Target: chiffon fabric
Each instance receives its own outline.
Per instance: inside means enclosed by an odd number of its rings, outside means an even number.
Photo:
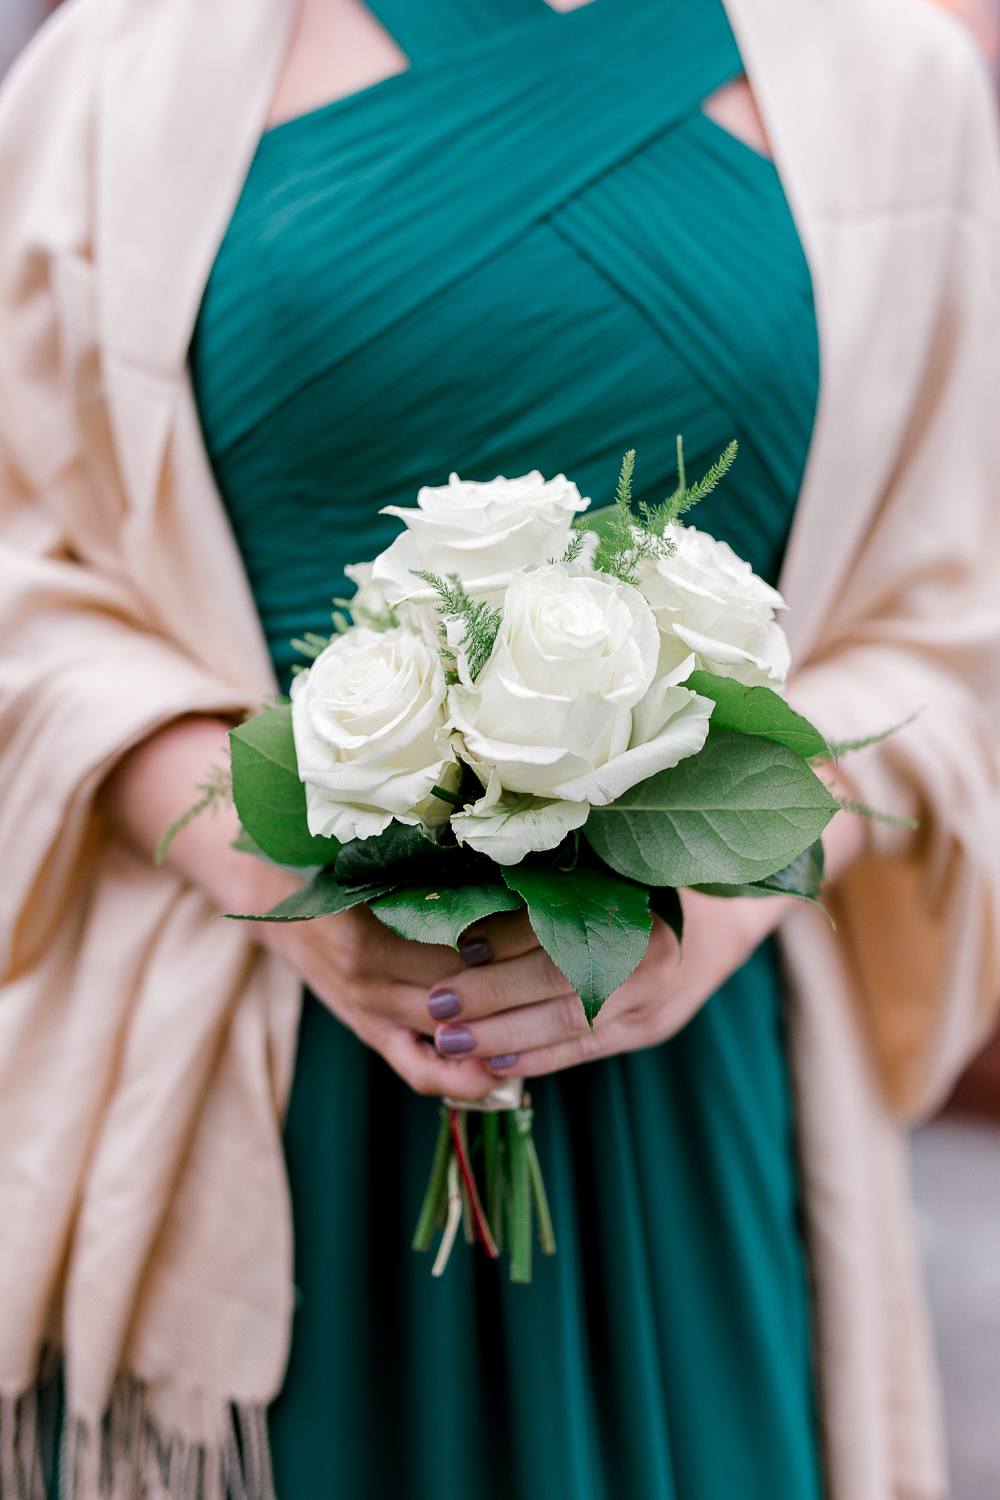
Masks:
[[[694,518],[775,581],[791,521],[813,423],[819,361],[809,273],[774,168],[703,116],[700,101],[742,68],[718,0],[602,0],[562,17],[537,0],[437,0],[419,7],[385,1],[373,9],[410,58],[409,71],[265,134],[207,286],[192,349],[192,371],[207,446],[283,686],[304,630],[328,631],[332,597],[349,591],[342,565],[375,556],[399,527],[379,507],[413,503],[420,483],[564,469],[598,505],[608,503],[623,450],[637,448],[637,498],[656,501],[673,485],[677,432],[697,473],[735,436],[741,453],[732,477]],[[269,1422],[279,1500],[338,1495],[545,1500],[806,1500],[818,1494],[808,1315],[776,953],[766,945],[670,1044],[533,1082],[538,1144],[552,1200],[559,1254],[536,1262],[531,1286],[509,1286],[505,1268],[460,1245],[441,1281],[408,1248],[433,1150],[438,1105],[413,1093],[308,995],[285,1137],[296,1235],[297,1309],[289,1373]]]

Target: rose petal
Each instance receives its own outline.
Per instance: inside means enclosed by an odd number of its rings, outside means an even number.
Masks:
[[[584,798],[593,805],[601,806],[613,801],[632,786],[663,770],[671,768],[703,747],[709,731],[709,720],[715,703],[683,688],[672,688],[673,693],[686,693],[688,700],[671,718],[659,735],[651,741],[634,747],[585,776],[552,788],[550,794],[575,800]]]
[[[546,851],[557,847],[568,833],[585,823],[591,809],[586,802],[551,801],[535,799],[527,806],[506,810],[502,805],[485,808],[481,814],[477,811],[488,799],[484,799],[469,812],[452,815],[451,824],[457,840],[486,855],[501,865],[516,865],[530,852]]]

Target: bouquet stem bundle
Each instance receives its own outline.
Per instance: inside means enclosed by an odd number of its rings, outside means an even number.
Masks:
[[[439,1277],[447,1266],[460,1224],[464,1224],[466,1242],[479,1241],[491,1259],[497,1259],[502,1250],[510,1250],[510,1281],[517,1283],[531,1282],[533,1217],[537,1216],[540,1247],[545,1255],[555,1254],[556,1245],[540,1164],[532,1136],[533,1111],[526,1093],[514,1109],[471,1109],[448,1102],[441,1110],[441,1120],[431,1173],[412,1244],[413,1250],[428,1251],[437,1229],[444,1231],[431,1274]],[[476,1147],[480,1147],[485,1195],[485,1210],[473,1166]],[[470,1145],[469,1114],[481,1121],[478,1136]]]

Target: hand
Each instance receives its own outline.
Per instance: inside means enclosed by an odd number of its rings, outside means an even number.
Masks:
[[[465,935],[463,971],[452,949],[407,942],[389,931],[365,908],[300,923],[248,925],[255,940],[283,957],[338,1018],[378,1052],[418,1092],[476,1099],[488,1091],[498,1074],[536,1075],[588,1059],[649,1046],[675,1033],[780,920],[791,903],[787,898],[727,902],[683,891],[686,927],[683,956],[670,930],[655,917],[649,949],[638,969],[605,1004],[591,1033],[579,999],[538,944],[524,914],[494,918]],[[165,829],[192,803],[195,786],[224,752],[227,723],[205,717],[190,717],[171,723],[130,752],[109,778],[101,798],[106,816],[130,842],[151,855]],[[240,826],[234,810],[229,808],[196,818],[171,843],[166,862],[205,893],[220,911],[263,912],[299,887],[299,878],[229,847]],[[831,875],[861,851],[864,836],[861,821],[838,813],[824,838]],[[436,1027],[437,1053],[426,1040],[427,1032]]]
[[[437,1053],[426,1037],[434,1027],[426,1003],[427,989],[462,967],[454,949],[406,942],[377,920],[366,907],[334,915],[290,924],[246,924],[246,932],[257,942],[282,956],[329,1009],[387,1061],[416,1092],[476,1099],[496,1083],[486,1065],[475,1059],[449,1059]],[[163,832],[196,798],[195,788],[213,763],[224,764],[227,723],[205,717],[190,717],[171,723],[130,752],[107,780],[101,799],[105,815],[124,837],[151,857]],[[205,893],[220,912],[261,913],[281,901],[301,885],[300,877],[230,848],[240,828],[236,812],[230,805],[196,817],[169,845],[166,863]]]
[[[254,937],[286,960],[321,1001],[365,1043],[376,1051],[416,1093],[474,1100],[487,1093],[496,1081],[487,1064],[477,1058],[450,1057],[437,1052],[427,1037],[434,1025],[426,1001],[429,987],[449,987],[461,964],[453,948],[404,940],[379,921],[367,907],[361,905],[346,912],[296,923],[255,925]]]
[[[448,1017],[434,1032],[438,1049],[445,1054],[485,1061],[495,1075],[538,1076],[598,1058],[657,1045],[678,1032],[778,923],[792,904],[791,897],[723,899],[683,890],[684,928],[683,951],[671,929],[655,916],[648,950],[637,969],[602,1006],[591,1031],[579,998],[534,937],[525,913],[503,914],[478,925],[466,936],[461,949],[470,968],[431,987],[427,1001],[433,1015]]]

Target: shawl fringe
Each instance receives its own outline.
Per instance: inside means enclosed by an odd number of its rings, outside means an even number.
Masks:
[[[106,1414],[97,1426],[80,1417],[63,1416],[59,1438],[59,1500],[275,1500],[267,1425],[267,1408],[259,1404],[227,1404],[218,1441],[194,1441],[176,1432],[164,1433],[151,1414],[145,1384],[129,1376],[118,1376]],[[19,1397],[0,1396],[0,1500],[47,1500],[55,1457],[61,1402],[59,1378],[37,1385]]]

